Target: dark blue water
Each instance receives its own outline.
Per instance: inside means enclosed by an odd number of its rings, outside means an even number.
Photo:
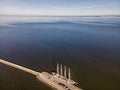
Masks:
[[[18,19],[14,17],[1,17],[2,21],[0,25],[0,58],[19,64],[37,71],[46,71],[50,72],[55,69],[55,64],[57,61],[71,67],[73,73],[79,83],[79,86],[85,90],[120,90],[119,84],[120,82],[120,17],[109,17],[111,18],[105,17],[36,17],[17,17]],[[28,74],[12,68],[0,64],[0,89],[3,90],[40,90],[49,90],[49,88],[38,82],[35,78]]]

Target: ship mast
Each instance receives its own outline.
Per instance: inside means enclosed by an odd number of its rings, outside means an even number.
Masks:
[[[59,75],[59,64],[57,62],[57,75]]]
[[[64,77],[66,77],[66,66],[64,66]]]
[[[69,67],[68,74],[68,80],[72,79],[71,78],[71,71]]]
[[[61,63],[60,70],[60,75],[63,76],[62,64]]]

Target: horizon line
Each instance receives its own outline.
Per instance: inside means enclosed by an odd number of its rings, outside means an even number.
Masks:
[[[63,16],[70,17],[86,17],[90,16],[88,17],[92,16],[90,17],[94,16],[98,17],[105,16],[116,16],[120,17],[120,15],[0,15],[1,16],[21,16],[19,17],[25,16],[38,17],[59,17],[59,16],[63,17],[61,16],[65,17]]]

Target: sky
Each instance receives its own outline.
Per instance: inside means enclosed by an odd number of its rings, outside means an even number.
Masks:
[[[120,0],[0,0],[0,15],[120,15]]]

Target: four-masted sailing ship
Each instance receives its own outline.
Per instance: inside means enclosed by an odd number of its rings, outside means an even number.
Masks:
[[[56,72],[52,72],[53,76],[62,80],[67,83],[76,84],[77,82],[76,83],[73,79],[72,81],[71,73],[71,69],[66,67],[67,66],[63,66],[62,64],[57,63],[56,70]]]

